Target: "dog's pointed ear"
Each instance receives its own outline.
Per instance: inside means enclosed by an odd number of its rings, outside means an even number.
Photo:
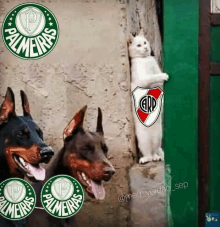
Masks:
[[[20,93],[22,102],[23,114],[25,116],[31,116],[30,111],[29,103],[28,100],[27,96],[23,90],[21,90]]]
[[[7,121],[9,116],[11,115],[15,115],[16,114],[15,111],[15,103],[14,94],[11,88],[9,87],[8,86],[4,101],[3,102],[0,108],[0,125],[4,122],[6,122]]]
[[[100,108],[98,106],[98,112],[97,125],[96,132],[100,133],[103,137],[104,133],[102,125],[102,112]]]
[[[128,42],[130,44],[132,44],[133,40],[134,40],[134,36],[130,33],[129,35]]]
[[[74,115],[73,119],[69,122],[67,126],[64,130],[63,134],[63,138],[64,140],[72,134],[75,130],[83,125],[83,122],[85,114],[87,107],[88,106],[84,106],[81,110]]]
[[[141,28],[138,35],[140,36],[144,36],[144,32],[143,28]]]

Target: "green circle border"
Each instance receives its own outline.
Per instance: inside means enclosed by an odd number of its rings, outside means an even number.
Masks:
[[[8,220],[16,221],[21,220],[27,217],[32,213],[35,208],[36,204],[36,193],[33,187],[30,183],[23,179],[19,178],[11,178],[7,179],[1,182],[0,185],[0,187],[3,183],[7,183],[6,184],[10,181],[15,180],[22,182],[23,184],[28,184],[32,190],[34,194],[34,196],[33,196],[35,200],[34,203],[33,207],[30,212],[26,215],[19,219],[11,219],[5,216],[1,213],[0,214],[0,215]],[[25,185],[23,186],[27,187]],[[13,203],[12,201],[11,203]]]
[[[26,60],[36,60],[42,58],[46,56],[54,49],[57,44],[59,37],[60,31],[58,22],[56,17],[50,9],[49,9],[45,6],[41,4],[32,2],[26,2],[28,3],[23,3],[16,6],[9,11],[5,17],[2,24],[1,35],[2,35],[2,39],[7,49],[15,56],[21,59]],[[43,7],[49,11],[53,16],[57,24],[57,38],[55,43],[54,44],[53,48],[50,49],[47,53],[40,57],[32,58],[24,58],[18,55],[11,51],[7,44],[6,44],[3,33],[4,33],[3,29],[5,21],[6,21],[8,15],[14,10],[18,7],[23,6],[21,5],[26,5],[28,4],[41,5],[39,6]]]
[[[71,217],[78,213],[81,209],[84,203],[85,197],[85,195],[84,190],[82,186],[79,182],[78,180],[77,180],[73,177],[69,175],[59,174],[61,175],[57,175],[52,177],[46,181],[41,190],[40,199],[41,199],[41,203],[45,211],[52,216],[56,218],[63,219]],[[50,181],[56,179],[54,178],[58,178],[61,177],[65,177],[72,181],[73,181],[77,182],[79,186],[80,186],[82,191],[83,199],[82,199],[83,201],[78,210],[73,214],[68,216],[62,217],[58,217],[54,215],[46,209],[44,205],[42,200],[42,196],[44,188],[47,184]]]

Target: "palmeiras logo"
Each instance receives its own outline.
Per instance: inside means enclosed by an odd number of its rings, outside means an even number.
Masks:
[[[132,92],[134,103],[135,111],[140,122],[147,127],[149,127],[153,125],[159,117],[162,105],[163,99],[163,94],[164,94],[162,89],[158,87],[151,89],[147,89],[139,87],[136,87]]]
[[[45,183],[41,192],[41,201],[44,208],[49,214],[55,217],[60,218],[65,218],[70,217],[76,214],[81,208],[83,204],[84,200],[84,192],[82,187],[78,181],[74,178],[70,176],[66,175],[58,175],[51,178]]]
[[[9,178],[1,183],[0,186],[0,214],[5,218],[11,220],[20,220],[26,217],[31,214],[31,213],[35,207],[36,201],[36,195],[34,190],[32,186],[26,181],[22,179],[16,178]]]
[[[58,23],[55,16],[49,9],[44,6],[40,4],[34,3],[25,3],[17,6],[10,11],[5,18],[3,22],[2,29],[2,35],[4,43],[11,53],[20,58],[28,60],[34,59],[38,59],[43,57],[51,52],[55,46],[58,40],[59,34],[59,30]]]

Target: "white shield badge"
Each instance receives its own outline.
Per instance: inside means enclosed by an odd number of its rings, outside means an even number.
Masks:
[[[33,33],[37,30],[40,25],[42,19],[42,15],[41,11],[37,9],[34,7],[26,7],[18,14],[20,23],[23,28],[28,34],[29,35],[33,35]]]
[[[64,199],[68,193],[70,189],[71,185],[69,181],[68,181],[64,178],[62,178],[58,180],[54,183],[55,185],[55,190],[60,199]]]
[[[21,185],[15,181],[13,182],[9,185],[8,185],[6,189],[8,193],[8,194],[13,202],[17,202],[17,201],[20,197],[22,193],[22,189],[23,189]]]
[[[132,92],[134,103],[135,111],[140,122],[147,127],[149,127],[153,125],[159,117],[162,105],[163,99],[163,95],[164,93],[162,89],[158,87],[150,89],[140,88],[142,87],[136,87]]]

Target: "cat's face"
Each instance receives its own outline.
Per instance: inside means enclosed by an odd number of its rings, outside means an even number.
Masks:
[[[131,39],[129,43],[129,56],[132,58],[139,57],[143,58],[149,56],[150,56],[151,52],[150,44],[146,38],[142,35],[138,35],[135,37],[131,38]]]

